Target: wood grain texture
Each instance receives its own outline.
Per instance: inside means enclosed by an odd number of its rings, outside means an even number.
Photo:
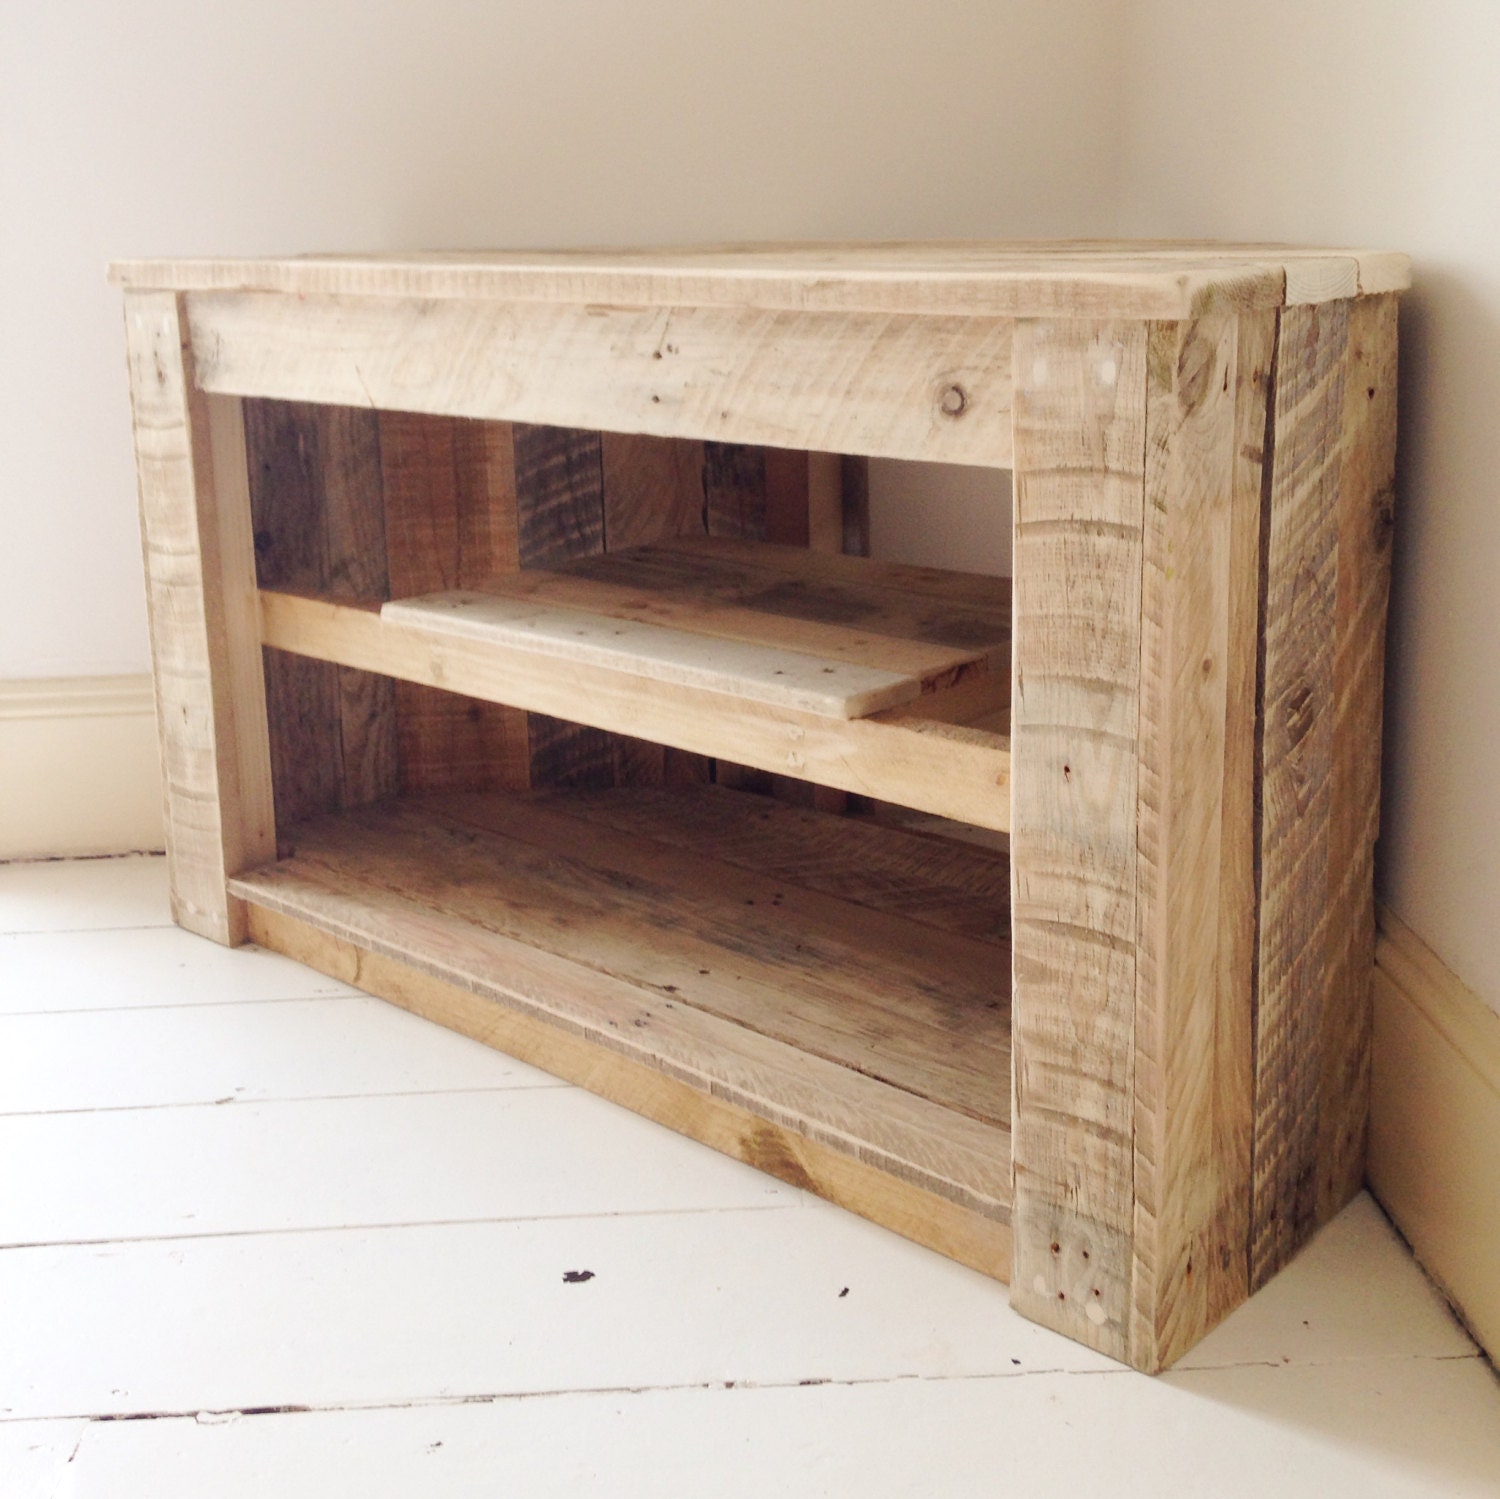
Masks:
[[[248,516],[243,430],[236,407],[212,404],[197,391],[179,300],[168,293],[129,295],[125,315],[145,569],[162,758],[165,821],[174,917],[182,926],[230,945],[244,939],[245,911],[226,891],[226,877],[274,853],[274,824],[259,645],[253,628],[254,552]]]
[[[601,436],[602,484],[606,549],[616,551],[705,530],[705,444],[689,440],[603,432]]]
[[[382,411],[379,426],[391,596],[398,597],[473,584],[518,568],[518,545],[512,432],[508,425]],[[529,749],[526,716],[507,706],[435,690],[430,686],[401,680],[396,685],[399,782],[403,791],[520,788],[530,784]]]
[[[705,531],[708,535],[762,541],[766,539],[766,480],[765,449],[741,443],[707,442],[703,444],[704,454]]]
[[[739,795],[720,786],[545,795],[542,804],[639,837],[654,839],[874,910],[895,912],[912,921],[1009,948],[1009,861],[1005,851],[847,817],[833,817],[767,797]]]
[[[1140,677],[1147,337],[1142,324],[1023,322],[1016,329],[1015,667],[1012,710],[1015,765],[1012,841],[1014,980],[1013,1002],[1014,1304],[1022,1313],[1122,1359],[1130,1353],[1133,1201],[1133,1015],[1137,978],[1137,744]]]
[[[1386,612],[1390,577],[1396,425],[1397,307],[1394,296],[1368,298],[1350,306],[1340,453],[1335,617],[1333,729],[1328,864],[1328,970],[1320,1045],[1317,1223],[1328,1221],[1363,1183],[1370,1090],[1370,977],[1374,962],[1375,931],[1373,858],[1379,822],[1380,766]]]
[[[550,567],[603,553],[607,542],[604,453],[601,433],[566,428],[518,425],[514,430],[519,559],[521,568]],[[531,784],[581,787],[660,783],[665,773],[661,747],[638,739],[622,739],[589,724],[534,712],[527,720]],[[649,523],[640,511],[626,525],[637,529]],[[626,479],[617,462],[613,475],[618,486]]]
[[[826,594],[815,584],[785,586],[737,567],[726,569],[711,558],[684,560],[661,547],[608,554],[557,570],[536,570],[486,581],[483,596],[589,612],[599,618],[669,626],[704,637],[772,646],[786,651],[917,676],[929,691],[949,683],[970,668],[1008,666],[1009,618],[989,621],[990,643],[986,646],[970,610],[947,613],[945,623],[967,634],[971,644],[945,644],[921,638],[944,613],[924,600],[895,597],[891,611],[883,615],[874,590],[853,591],[834,579]]]
[[[381,611],[386,620],[529,651],[561,663],[584,662],[668,686],[678,683],[830,717],[862,717],[993,671],[997,687],[1008,680],[1009,588],[989,587],[990,609],[947,600],[939,592],[941,575],[919,574],[920,593],[902,589],[903,569],[837,559],[783,546],[715,543],[706,550],[690,540],[583,558],[558,570],[532,571],[490,581],[484,591],[451,591],[391,601]],[[955,573],[954,592],[966,600],[977,580]]]
[[[491,640],[550,659],[563,672],[576,660],[668,685],[679,683],[834,717],[858,717],[914,699],[923,691],[921,677],[879,666],[813,655],[757,640],[735,640],[658,622],[622,619],[587,608],[506,596],[500,593],[455,591],[393,602],[383,607],[383,617],[482,642]]]
[[[271,646],[539,712],[712,757],[730,742],[737,757],[767,770],[856,792],[1000,831],[1009,827],[1010,741],[993,727],[969,728],[965,721],[993,715],[1005,685],[992,674],[864,719],[836,720],[775,709],[695,688],[671,688],[579,663],[564,676],[531,655],[383,620],[374,610],[287,594],[261,594],[261,637]],[[955,694],[961,701],[956,709],[946,703]]]
[[[111,276],[123,285],[420,298],[540,299],[609,305],[804,308],[937,314],[975,312],[1011,317],[1076,317],[1180,320],[1218,311],[1281,306],[1291,300],[1398,290],[1410,283],[1407,256],[1370,250],[1188,241],[1074,241],[755,245],[624,251],[400,254],[263,260],[136,261],[115,264]]]
[[[322,592],[328,585],[329,545],[321,467],[319,408],[297,403],[249,400],[243,403],[259,585]],[[268,725],[278,828],[338,807],[340,803],[340,719],[337,665],[267,650],[264,659]]]
[[[668,437],[773,445],[776,451],[843,453],[1005,465],[1010,457],[1009,321],[978,316],[930,317],[743,310],[695,306],[648,310],[623,304],[551,305],[544,302],[434,301],[201,293],[188,299],[202,386],[210,391]]]
[[[693,1080],[869,1160],[886,1159],[907,1179],[1003,1218],[1008,1169],[1005,1123],[1008,1042],[1001,952],[982,944],[673,847],[669,839],[616,832],[594,814],[615,792],[557,806],[504,797],[446,797],[317,820],[299,828],[295,858],[243,877],[255,899],[371,945],[500,997],[686,1080]],[[930,953],[954,952],[952,969],[933,969]],[[831,943],[849,960],[827,963]]]
[[[1275,328],[1270,314],[1149,327],[1146,496],[1142,588],[1136,892],[1137,930],[1134,1059],[1135,1124],[1131,1363],[1152,1370],[1170,1364],[1248,1295],[1252,1099],[1253,769],[1262,446]]]
[[[1280,316],[1265,544],[1261,699],[1258,977],[1256,1010],[1254,1185],[1251,1248],[1251,1286],[1259,1286],[1294,1253],[1317,1223],[1322,1031],[1329,975],[1329,839],[1334,743],[1334,676],[1339,520],[1349,303],[1339,301],[1326,306],[1289,308]]]
[[[579,1034],[550,1014],[541,1019],[508,1002],[511,993],[490,974],[457,975],[451,960],[416,961],[370,949],[358,927],[356,940],[334,934],[309,920],[252,904],[249,927],[256,942],[517,1057],[861,1215],[1000,1281],[1009,1276],[1011,1232],[1003,1220],[924,1189],[889,1170],[875,1147],[867,1159],[841,1139],[837,1147],[824,1144],[805,1129],[774,1123],[759,1109],[732,1102],[725,1088],[706,1088],[695,1073],[687,1081],[653,1057],[643,1060],[600,1044],[603,1036],[628,1035],[633,1028],[611,1028],[607,1019],[597,1032]],[[735,1052],[716,1035],[701,1051],[725,1070],[736,1067]],[[877,1121],[888,1116],[879,1104],[866,1112]]]

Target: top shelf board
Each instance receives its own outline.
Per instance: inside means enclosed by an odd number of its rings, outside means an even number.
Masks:
[[[984,242],[773,244],[642,250],[382,253],[251,259],[218,258],[130,260],[112,264],[111,281],[130,290],[270,292],[306,296],[530,301],[636,307],[695,306],[952,316],[1182,319],[1218,310],[1277,307],[1404,290],[1410,283],[1410,258],[1400,253],[1358,249],[1175,241]]]

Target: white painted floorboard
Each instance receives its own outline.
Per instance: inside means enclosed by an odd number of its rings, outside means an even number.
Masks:
[[[1142,1378],[1012,1315],[1002,1287],[618,1109],[266,953],[230,953],[168,927],[161,859],[0,866],[0,1244],[0,1274],[0,1499],[303,1499],[470,1496],[892,1496],[1367,1496],[1371,1499],[1500,1495],[1500,1385],[1367,1197],[1353,1205],[1278,1279],[1160,1380]]]
[[[135,929],[13,935],[0,933],[0,1015],[68,1011],[93,1012],[101,1009],[182,1007],[250,1001],[357,995],[358,991],[275,954],[251,947],[230,950],[172,926]],[[0,887],[0,923],[11,917],[4,889]]]

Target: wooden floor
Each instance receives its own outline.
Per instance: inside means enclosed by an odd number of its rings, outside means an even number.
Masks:
[[[868,1499],[1204,1495],[1219,1499],[1444,1499],[1500,1493],[1500,1387],[1368,1198],[1359,1199],[1279,1278],[1160,1380],[1137,1375],[1012,1315],[1000,1285],[543,1074],[278,957],[219,948],[169,926],[162,859],[0,866],[0,1493],[7,1499],[332,1499],[444,1499],[475,1495]]]

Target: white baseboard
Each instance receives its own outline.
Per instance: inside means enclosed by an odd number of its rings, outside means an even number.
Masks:
[[[1410,1243],[1423,1266],[1441,1286],[1491,1357],[1500,1357],[1500,1018],[1475,996],[1399,918],[1381,908],[1375,972],[1373,1086],[1369,1173],[1372,1189]]]
[[[156,721],[150,677],[141,676],[0,681],[0,859],[109,854],[163,848],[162,801]]]

